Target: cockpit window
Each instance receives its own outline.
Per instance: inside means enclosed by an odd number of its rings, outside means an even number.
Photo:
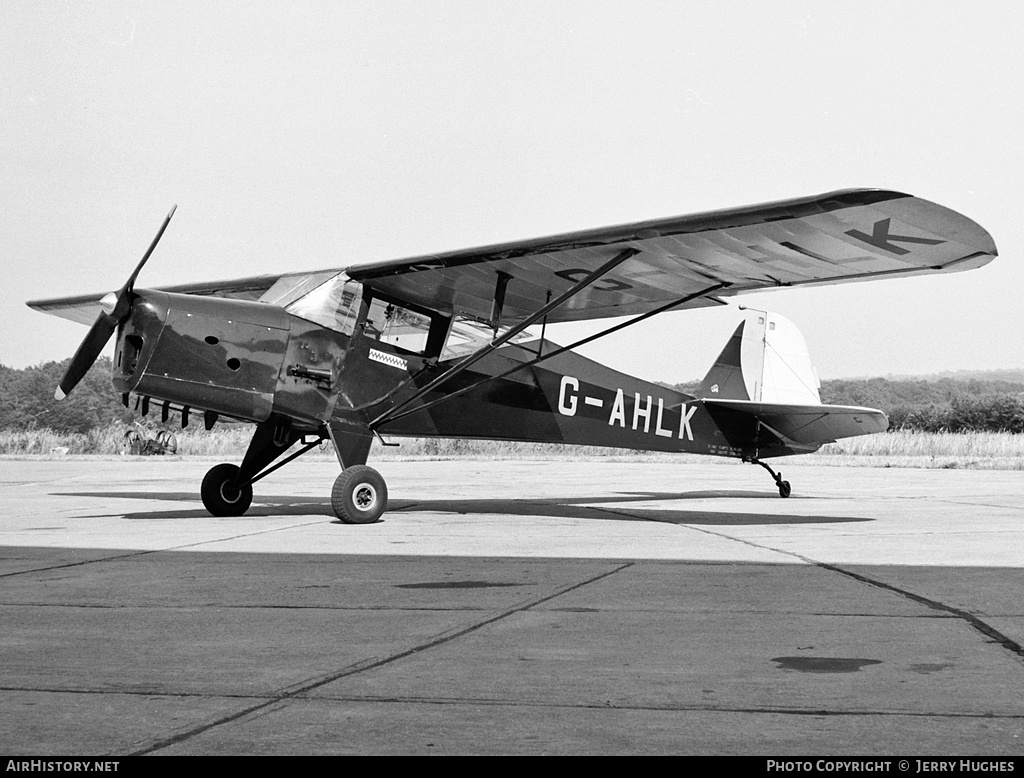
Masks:
[[[351,337],[359,311],[362,291],[362,284],[348,278],[344,273],[339,273],[308,293],[286,306],[286,310],[290,313]]]
[[[486,346],[497,337],[505,333],[509,328],[503,327],[495,331],[489,324],[485,324],[467,317],[457,316],[453,322],[440,357],[442,361],[463,357],[475,352]],[[537,339],[535,335],[528,329],[512,338],[511,343],[520,344]]]
[[[364,332],[366,336],[413,353],[421,354],[426,350],[432,322],[429,316],[380,299],[374,299],[371,303],[365,324]]]

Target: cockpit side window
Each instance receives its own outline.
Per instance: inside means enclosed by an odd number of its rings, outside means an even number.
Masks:
[[[468,317],[455,316],[439,359],[443,361],[464,357],[485,347],[499,336],[504,334],[509,328],[501,327],[496,330],[490,325]],[[536,335],[529,329],[512,338],[511,343],[520,344],[537,339]]]
[[[358,323],[364,336],[408,353],[429,356],[439,354],[448,331],[450,317],[418,307],[414,308],[373,294],[370,290],[341,271],[289,304],[285,308],[289,313],[351,337]],[[360,320],[361,310],[365,318]]]
[[[382,343],[397,347],[412,353],[423,354],[427,349],[432,323],[431,317],[379,298],[371,300],[364,327],[365,335]]]
[[[290,304],[285,308],[288,312],[351,337],[358,316],[362,294],[362,284],[349,279],[344,273],[340,273]]]

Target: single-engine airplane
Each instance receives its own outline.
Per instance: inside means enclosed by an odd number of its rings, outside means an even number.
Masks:
[[[216,464],[202,481],[201,498],[211,515],[243,515],[253,499],[253,484],[329,438],[343,469],[332,488],[332,508],[344,523],[377,521],[387,507],[387,485],[366,462],[374,435],[492,439],[581,444],[735,457],[767,469],[784,498],[792,489],[764,460],[812,451],[835,439],[884,431],[888,421],[878,409],[822,405],[803,339],[790,322],[767,312],[748,312],[694,397],[625,375],[572,352],[573,348],[662,312],[725,304],[727,297],[765,290],[966,270],[983,266],[998,254],[990,234],[966,216],[931,202],[891,190],[855,189],[802,198],[403,259],[352,264],[342,268],[140,290],[134,284],[173,216],[173,207],[141,261],[118,292],[28,302],[32,308],[92,326],[55,391],[59,399],[72,391],[116,331],[113,382],[127,405],[133,393],[143,413],[158,407],[163,421],[174,411],[184,427],[192,415],[201,415],[208,430],[222,417],[256,425],[242,464]],[[605,318],[633,317],[565,348],[544,338],[546,324]]]

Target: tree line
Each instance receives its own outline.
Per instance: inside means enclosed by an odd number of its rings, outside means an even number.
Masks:
[[[865,380],[837,380],[822,382],[820,393],[823,403],[872,407],[882,409],[889,417],[891,430],[916,430],[928,432],[999,432],[1024,433],[1024,384],[1003,380],[961,380],[942,378],[934,381],[918,380],[890,380],[878,378]]]
[[[102,356],[69,396],[60,402],[54,398],[54,392],[70,361],[50,362],[23,369],[0,366],[0,430],[20,430],[48,429],[61,433],[86,433],[118,422],[131,423],[134,413],[123,406],[121,396],[115,392],[111,383],[111,359]]]
[[[875,378],[822,381],[820,392],[822,403],[877,408],[889,415],[891,430],[917,430],[931,432],[958,432],[979,431],[1024,433],[1024,381],[973,378],[963,379],[944,377],[936,380]],[[109,358],[100,358],[70,396],[60,402],[54,399],[54,391],[70,360],[51,362],[23,369],[0,366],[0,430],[48,429],[62,433],[84,433],[116,423],[128,424],[141,418],[134,409],[125,408],[110,382],[111,364]],[[688,382],[671,388],[693,394],[700,382]]]

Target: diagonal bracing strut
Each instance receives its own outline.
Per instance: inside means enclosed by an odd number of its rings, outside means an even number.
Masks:
[[[729,286],[729,282],[721,282],[698,292],[685,296],[605,330],[539,356],[532,360],[515,366],[496,375],[487,377],[479,381],[412,409],[400,413],[398,408],[383,421],[373,421],[370,426],[375,430],[379,426],[389,421],[394,421],[420,411],[426,410],[446,401],[471,391],[488,382],[498,380],[519,371],[531,368],[544,361],[640,322],[648,318],[684,304],[697,298],[704,297]],[[420,396],[424,396],[425,390],[410,398],[410,402]],[[447,377],[447,373],[441,377]]]
[[[653,316],[659,314],[697,298],[704,297],[730,285],[727,281],[678,299],[600,332],[577,341],[567,346],[563,346],[537,357],[530,361],[519,364],[496,375],[484,378],[474,383],[419,406],[391,416],[387,421],[395,421],[417,412],[429,409],[441,403],[471,391],[488,382],[499,380],[519,371],[527,369],[556,356],[633,325]]]
[[[441,375],[429,382],[410,397],[385,411],[369,423],[370,429],[375,429],[393,418],[404,408],[421,397],[447,383],[475,363],[500,347],[563,303],[600,279],[627,259],[640,253],[640,249],[630,247],[624,249],[562,294],[552,300],[485,346],[472,353]]]

